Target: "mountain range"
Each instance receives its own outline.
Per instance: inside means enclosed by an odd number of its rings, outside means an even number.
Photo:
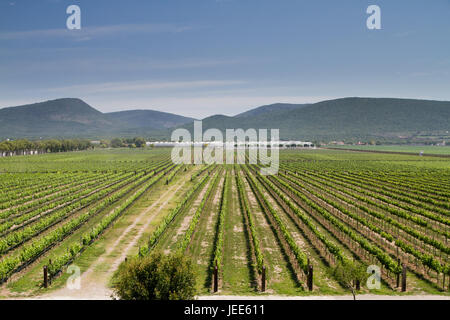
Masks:
[[[280,103],[263,106],[233,116],[215,115],[203,119],[203,130],[214,128],[222,130],[236,128],[246,129],[251,128],[279,128],[281,139],[304,140],[372,139],[390,140],[423,136],[434,137],[448,136],[450,128],[450,102],[442,101],[388,98],[343,98],[310,104],[286,104]],[[100,112],[79,99],[65,98],[21,106],[0,109],[0,139],[9,139],[26,138],[30,139],[47,138],[88,138],[92,139],[141,136],[152,139],[168,139],[172,130],[179,127],[193,129],[193,118],[152,110],[134,110],[106,113]]]
[[[157,138],[163,138],[167,136],[170,128],[191,122],[195,119],[173,114],[150,110],[137,110],[103,113],[95,109],[80,99],[70,98],[66,98],[20,106],[0,109],[0,139],[8,138],[12,139],[25,138],[31,139],[46,138],[88,138],[92,139],[114,137],[153,136]]]
[[[330,141],[335,140],[394,140],[408,138],[416,138],[421,136],[436,137],[447,136],[450,129],[450,102],[423,100],[383,98],[343,98],[341,99],[329,100],[307,105],[285,104],[277,104],[261,107],[233,117],[221,115],[216,115],[203,119],[202,124],[203,129],[216,128],[223,131],[227,128],[240,128],[244,129],[253,128],[279,128],[281,139],[296,140]],[[192,130],[193,124],[186,124],[185,128]]]

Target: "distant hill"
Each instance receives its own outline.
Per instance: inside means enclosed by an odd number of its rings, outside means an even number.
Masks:
[[[253,128],[278,128],[282,139],[310,140],[371,139],[399,139],[403,137],[413,137],[422,134],[437,135],[450,130],[450,102],[406,99],[378,98],[341,98],[343,99],[330,100],[308,105],[292,105],[278,104],[255,109],[233,117],[221,116],[214,116],[203,119],[203,129],[216,128],[223,130],[227,128],[240,128],[244,129]],[[184,125],[185,128],[192,129],[192,125]]]
[[[276,104],[263,106],[232,116],[216,115],[203,119],[203,129],[216,128],[221,130],[237,128],[247,129],[251,128],[280,129],[280,138],[285,139],[321,141],[342,140],[386,140],[411,139],[418,141],[432,137],[439,139],[447,139],[450,128],[450,102],[423,100],[380,98],[343,98],[311,104]],[[193,129],[193,119],[173,114],[150,110],[137,110],[103,113],[93,108],[81,100],[68,98],[27,105],[0,109],[0,139],[11,138],[89,138],[96,139],[112,137],[128,137],[141,136],[154,139],[169,138],[172,130],[178,127]]]
[[[309,105],[310,104],[293,104],[281,103],[277,103],[275,104],[267,105],[255,108],[245,112],[239,114],[234,117],[237,118],[246,118],[258,116],[262,115],[267,116],[271,114],[276,114],[281,112],[294,110],[298,110]]]
[[[96,138],[122,136],[133,136],[142,135],[146,136],[153,135],[158,137],[167,135],[167,128],[191,122],[193,119],[167,113],[149,110],[136,110],[108,113],[103,113],[93,108],[80,99],[65,98],[27,105],[0,109],[0,139],[10,138],[14,139],[21,138],[35,139],[40,137],[45,138]]]
[[[151,110],[131,110],[129,111],[122,111],[110,113],[105,114],[107,119],[111,121],[119,121],[126,125],[129,128],[147,128],[145,127],[155,128],[159,129],[170,128],[186,123],[193,121],[193,119],[169,113]]]

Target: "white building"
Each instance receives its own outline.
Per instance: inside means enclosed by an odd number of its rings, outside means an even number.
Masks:
[[[257,142],[233,142],[211,141],[202,141],[200,142],[146,142],[146,145],[149,146],[153,145],[155,147],[169,147],[200,146],[204,146],[229,147],[245,147],[249,148],[260,147],[266,147],[270,146],[272,148],[278,147],[279,148],[316,148],[312,142],[298,141],[271,141],[263,142],[265,141]]]

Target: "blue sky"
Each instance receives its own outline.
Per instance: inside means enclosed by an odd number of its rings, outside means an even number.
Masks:
[[[348,96],[399,97],[450,100],[450,0],[417,1],[307,0],[71,0],[0,0],[0,108],[64,97],[78,97],[103,112],[130,109],[153,109],[201,118],[217,113],[231,115],[262,105],[278,102],[303,103]],[[82,30],[66,30],[66,8],[72,4],[80,5],[82,17]],[[371,3],[381,7],[382,30],[366,29],[366,9]]]

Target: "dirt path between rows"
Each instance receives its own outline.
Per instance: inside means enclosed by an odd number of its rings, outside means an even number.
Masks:
[[[137,243],[145,231],[153,220],[158,214],[168,203],[170,199],[167,195],[177,193],[183,187],[184,183],[173,186],[167,190],[150,206],[141,212],[134,220],[122,233],[111,246],[109,246],[106,250],[81,276],[81,289],[77,290],[69,289],[65,287],[45,295],[34,297],[31,299],[56,300],[99,300],[112,299],[112,290],[107,286],[110,278],[124,260],[129,252]],[[125,237],[132,232],[137,232],[133,236],[131,240],[121,252],[107,270],[101,274],[95,270],[100,266],[105,263],[105,261],[117,248]],[[145,223],[136,230],[136,226],[152,211],[151,215]],[[164,202],[160,201],[167,198]]]

